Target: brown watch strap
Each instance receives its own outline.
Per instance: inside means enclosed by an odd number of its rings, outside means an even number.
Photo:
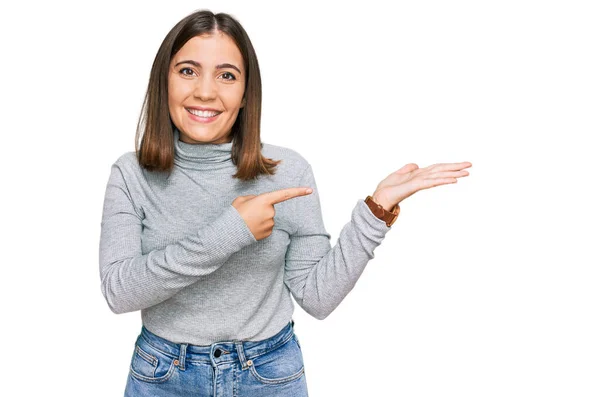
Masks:
[[[400,211],[399,205],[398,204],[393,208],[391,212],[384,209],[381,205],[374,201],[372,196],[368,195],[365,202],[369,207],[373,214],[378,218],[386,222],[387,227],[391,227],[396,220]]]

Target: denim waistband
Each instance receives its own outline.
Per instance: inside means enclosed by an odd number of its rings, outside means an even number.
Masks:
[[[140,335],[143,339],[154,348],[176,359],[181,369],[185,369],[185,363],[190,361],[203,362],[211,362],[214,364],[233,361],[240,361],[244,369],[251,364],[251,359],[266,353],[282,345],[290,340],[294,334],[294,321],[290,320],[278,333],[271,337],[260,341],[249,341],[237,340],[216,342],[210,345],[203,346],[184,343],[175,343],[161,337],[149,331],[143,324]]]

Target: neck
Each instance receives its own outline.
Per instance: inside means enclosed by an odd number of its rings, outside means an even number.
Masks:
[[[184,168],[202,170],[232,170],[236,167],[233,163],[231,154],[233,146],[233,141],[222,143],[197,143],[193,144],[182,141],[180,131],[175,128],[174,133],[175,165]]]

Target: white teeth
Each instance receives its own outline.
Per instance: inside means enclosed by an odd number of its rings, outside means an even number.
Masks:
[[[189,112],[197,116],[207,118],[215,116],[218,114],[220,114],[220,112],[210,111],[202,111],[194,109],[185,109]]]

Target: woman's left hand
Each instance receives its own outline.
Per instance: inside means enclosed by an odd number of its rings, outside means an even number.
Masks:
[[[463,162],[459,163],[444,163],[436,164],[423,168],[419,168],[417,164],[410,163],[395,171],[379,183],[375,191],[372,195],[373,199],[385,209],[391,211],[395,205],[418,191],[445,184],[456,183],[458,178],[468,176],[469,172],[464,169],[472,166],[471,162]]]

